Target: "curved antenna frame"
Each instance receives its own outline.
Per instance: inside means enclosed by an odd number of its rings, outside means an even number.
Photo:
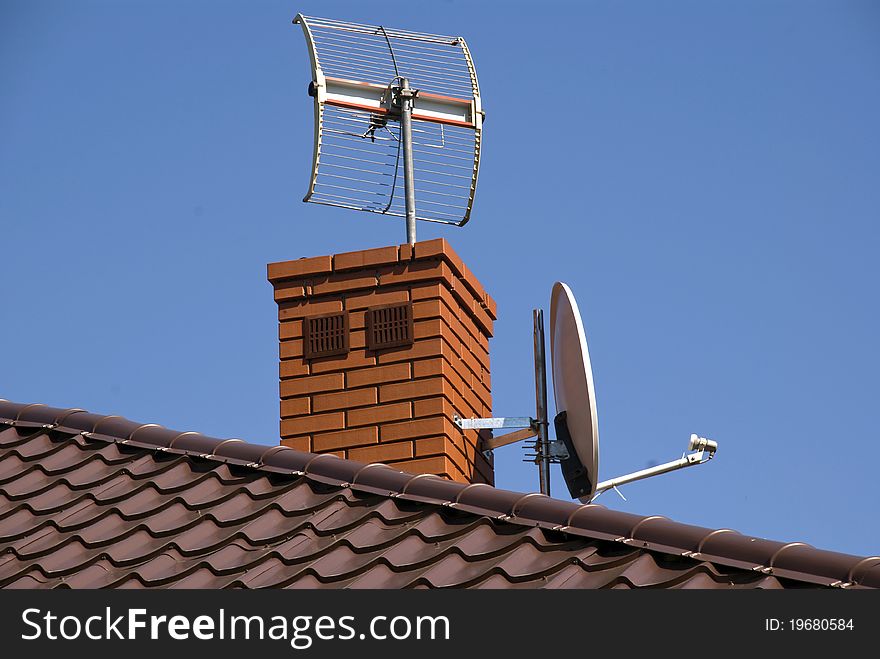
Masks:
[[[310,57],[313,78],[308,90],[315,103],[314,140],[311,175],[304,201],[409,219],[413,227],[410,242],[414,242],[414,220],[462,226],[470,219],[478,179],[484,114],[473,60],[464,38],[433,35],[299,15],[293,20],[302,27]]]

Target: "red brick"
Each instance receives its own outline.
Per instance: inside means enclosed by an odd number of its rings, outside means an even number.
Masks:
[[[463,282],[469,289],[476,299],[479,304],[485,308],[487,293],[482,285],[470,269],[465,265],[463,264],[463,271],[461,275]]]
[[[384,350],[380,353],[378,358],[379,364],[386,364],[404,361],[408,361],[444,355],[451,358],[449,345],[440,338],[434,339],[427,339],[415,342],[412,346]]]
[[[280,387],[282,398],[286,398],[323,392],[328,391],[341,390],[344,386],[344,375],[340,373],[317,375],[282,381]]]
[[[312,373],[316,374],[320,373],[338,371],[350,371],[361,368],[371,367],[376,365],[376,358],[371,354],[367,354],[364,348],[360,350],[352,350],[348,355],[340,356],[327,357],[310,360]]]
[[[449,313],[463,324],[474,337],[492,337],[492,321],[476,299],[460,286],[455,290],[445,285],[437,285],[436,287],[420,288],[413,287],[412,295],[414,300],[418,298],[420,303],[441,299]],[[438,310],[434,307],[429,307],[434,314],[442,317],[451,324],[449,317],[442,309]],[[420,314],[414,313],[414,318],[418,319]],[[421,308],[420,313],[426,313]]]
[[[491,337],[493,333],[493,322],[484,309],[479,301],[474,298],[470,291],[463,286],[453,286],[450,290],[457,302],[457,306],[470,312],[470,316],[480,329]]]
[[[378,429],[373,426],[368,427],[323,434],[314,435],[312,443],[313,450],[320,452],[329,450],[346,449],[378,443]]]
[[[358,349],[362,349],[366,347],[366,334],[365,330],[352,330],[350,329],[349,342],[351,350]],[[362,314],[350,314],[350,321],[353,316]]]
[[[408,459],[413,458],[413,444],[409,441],[405,441],[388,444],[352,449],[348,451],[348,455],[349,459],[368,463],[383,463],[395,460]]]
[[[293,321],[281,322],[279,324],[278,336],[279,340],[302,338],[303,334],[302,328],[303,324],[302,320],[291,320]]]
[[[407,243],[399,246],[399,261],[402,263],[408,262],[414,258],[414,251],[413,246]]]
[[[461,395],[471,408],[478,410],[485,405],[491,407],[491,394],[480,382],[474,382],[472,376],[465,380],[459,372],[467,370],[461,364],[457,370],[453,364],[461,360],[453,360],[452,364],[448,359],[431,359],[413,362],[413,370],[414,378],[440,377],[450,384],[454,390]],[[424,380],[417,379],[413,382],[420,382]]]
[[[476,322],[479,328],[483,330],[489,337],[493,337],[494,327],[494,322],[485,310],[474,301],[472,309],[473,313],[472,317]]]
[[[267,269],[268,280],[274,282],[283,279],[301,278],[307,276],[323,273],[328,273],[332,271],[332,260],[330,256],[317,256],[319,257],[303,258],[297,260],[273,263],[268,264]]]
[[[457,275],[462,276],[465,267],[463,261],[455,252],[444,238],[433,239],[433,240],[418,242],[414,245],[415,256],[416,260],[441,258],[451,265]]]
[[[288,282],[279,282],[274,285],[274,300],[278,302],[286,300],[291,300],[301,298],[305,296],[305,290],[301,281],[292,281]]]
[[[418,418],[420,417],[446,415],[451,421],[456,412],[452,403],[443,398],[428,398],[413,402],[413,417]]]
[[[460,368],[463,378],[465,373],[476,382],[484,386],[487,390],[491,390],[489,381],[488,370],[483,367],[481,363],[477,360],[471,352],[463,350],[457,364],[453,363]]]
[[[341,271],[355,269],[361,269],[385,265],[394,264],[398,263],[399,253],[397,246],[385,247],[338,254],[334,255],[333,260],[333,266],[336,271]]]
[[[293,359],[279,362],[279,375],[280,379],[285,379],[289,378],[305,376],[309,374],[309,363],[301,359]]]
[[[346,375],[347,387],[352,388],[382,383],[382,384],[411,379],[411,366],[407,363],[349,371]]]
[[[281,445],[300,451],[307,452],[311,452],[311,439],[307,434],[306,436],[287,438],[281,440]]]
[[[374,387],[340,392],[338,393],[318,394],[313,397],[313,407],[314,411],[320,412],[328,410],[347,410],[351,408],[369,405],[373,405],[377,403],[377,389]]]
[[[411,400],[433,396],[444,396],[451,400],[453,393],[453,388],[443,377],[437,377],[408,382],[380,386],[379,398],[381,403],[403,400]]]
[[[303,341],[300,339],[289,340],[281,341],[279,353],[282,360],[284,359],[303,358]]]
[[[495,300],[487,293],[482,301],[485,309],[487,313],[493,320],[497,320],[497,304]]]
[[[477,445],[470,442],[460,441],[455,438],[441,436],[433,438],[431,442],[427,443],[421,439],[416,441],[416,457],[420,457],[430,455],[429,451],[434,450],[433,455],[444,454],[451,456],[460,469],[466,473],[472,469],[477,458]],[[436,451],[439,446],[440,450]]]
[[[441,321],[444,326],[444,335],[450,332],[459,340],[466,349],[472,350],[475,344],[478,349],[481,348],[479,341],[465,324],[461,322],[457,316],[451,312],[443,314]]]
[[[413,378],[443,377],[457,391],[462,394],[470,388],[468,383],[464,380],[452,366],[449,359],[437,359],[426,359],[413,363]],[[458,361],[456,357],[454,361]]]
[[[437,318],[414,323],[413,332],[413,336],[416,341],[432,337],[438,337],[443,335],[445,330],[449,331],[441,319]]]
[[[450,365],[454,373],[453,377],[456,377],[468,387],[470,387],[473,380],[479,381],[479,377],[472,373],[463,360],[455,353],[448,352],[443,355],[447,368],[448,373]]]
[[[483,418],[482,409],[479,414],[464,403],[464,399],[456,393],[454,402],[441,397],[429,398],[413,402],[413,418],[419,418],[433,416],[443,416],[447,419],[452,422],[456,416],[460,418]],[[469,437],[471,431],[466,433]],[[476,439],[472,440],[476,443]]]
[[[463,448],[445,436],[436,436],[417,439],[414,441],[415,449],[415,457],[424,457],[445,455],[453,461],[460,471],[468,475],[474,471],[473,458],[468,458],[466,454],[463,452]],[[476,451],[474,447],[470,447],[469,451],[472,456]]]
[[[389,268],[379,269],[379,281],[381,286],[402,285],[435,280],[444,280],[452,284],[455,280],[455,276],[447,264],[440,261],[427,261],[423,262],[415,261]]]
[[[443,314],[443,306],[441,300],[439,299],[422,300],[413,303],[413,315],[414,321],[431,318],[442,318]]]
[[[452,403],[455,410],[459,412],[462,418],[486,418],[491,417],[490,409],[481,403],[476,397],[472,397],[472,401],[467,399],[456,391],[453,396]]]
[[[325,414],[313,414],[306,416],[287,419],[283,419],[281,423],[281,432],[282,436],[291,436],[319,432],[341,430],[344,426],[344,412],[334,412]]]
[[[445,286],[438,282],[428,282],[414,285],[411,288],[411,297],[414,302],[424,300],[437,299],[441,297],[441,290]]]
[[[441,317],[456,333],[463,342],[469,345],[468,338],[477,341],[484,351],[488,351],[488,339],[491,335],[477,324],[472,306],[475,302],[464,306],[445,286],[438,285],[425,288],[412,288],[414,320],[420,320]],[[481,310],[484,316],[486,312]]]
[[[391,463],[389,465],[401,471],[416,474],[430,473],[445,477],[461,482],[469,482],[467,478],[452,462],[448,457],[442,456],[402,461]]]
[[[384,425],[380,427],[380,440],[384,442],[421,437],[446,434],[451,437],[461,435],[461,430],[443,417],[438,416]]]
[[[448,292],[454,292],[456,297],[459,301],[453,305],[453,308],[460,307],[471,310],[474,303],[482,307],[483,303],[483,295],[476,295],[472,289],[466,285],[463,279],[452,272],[445,263],[441,265],[441,271],[449,273],[450,277],[413,283],[413,299],[429,299],[442,296],[444,290]]]
[[[373,306],[388,304],[403,303],[409,301],[409,291],[405,289],[399,289],[388,291],[377,291],[368,293],[351,295],[346,295],[345,302],[346,309],[350,311],[362,309]]]
[[[408,402],[402,402],[348,411],[347,416],[347,427],[353,427],[367,425],[376,425],[392,421],[396,421],[408,419],[412,418],[412,405]]]
[[[413,367],[413,377],[416,379],[421,378],[441,376],[444,374],[444,360],[440,357],[436,358],[426,359],[414,362]]]
[[[492,402],[490,390],[469,371],[461,360],[449,360],[444,362],[444,375],[453,385],[456,390],[463,395],[473,409],[479,409],[483,405],[490,407]]]
[[[328,300],[320,302],[307,300],[303,301],[284,302],[279,304],[278,318],[280,322],[291,319],[299,319],[305,317],[334,312],[343,310],[341,300]]]
[[[478,329],[477,325],[470,317],[462,314],[453,317],[451,321],[444,319],[471,349],[476,354],[485,355],[486,362],[488,365],[489,336],[484,332]]]
[[[282,418],[298,416],[309,414],[311,411],[310,399],[307,397],[302,397],[298,398],[293,398],[282,400],[280,408]]]
[[[472,383],[472,389],[485,407],[491,408],[492,404],[492,398],[490,390],[485,385],[478,381],[474,380]]]
[[[488,351],[483,348],[482,345],[476,345],[472,343],[469,348],[471,353],[477,360],[484,370],[490,370],[490,360]]]
[[[312,288],[313,295],[320,295],[374,288],[378,285],[378,278],[374,275],[366,275],[357,272],[353,273],[332,275],[314,282]]]

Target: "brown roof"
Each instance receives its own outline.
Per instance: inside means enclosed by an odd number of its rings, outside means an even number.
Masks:
[[[77,587],[292,587],[410,588],[421,587],[529,588],[787,588],[825,586],[880,587],[880,557],[863,558],[745,536],[730,530],[713,530],[680,524],[658,516],[645,517],[482,485],[463,485],[434,476],[405,474],[384,465],[370,465],[273,446],[218,439],[132,422],[123,418],[0,401],[0,588]]]

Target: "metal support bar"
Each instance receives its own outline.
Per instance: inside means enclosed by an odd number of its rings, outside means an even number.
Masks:
[[[409,81],[405,78],[401,78],[399,91],[401,104],[400,112],[401,132],[403,151],[406,219],[406,232],[408,244],[413,245],[416,241],[416,218],[414,168],[412,138],[412,119],[413,101],[415,94],[409,87]]]
[[[454,417],[455,424],[462,430],[470,430],[516,428],[533,428],[536,421],[528,417],[505,417],[478,419],[476,418],[466,419],[458,417]]]
[[[550,497],[550,443],[548,435],[546,364],[543,313],[541,309],[533,309],[534,337],[535,386],[536,394],[536,426],[538,439],[537,444],[538,454],[536,460],[538,467],[540,492]]]
[[[616,488],[622,485],[673,471],[707,462],[713,458],[717,447],[717,443],[701,438],[695,438],[709,444],[705,450],[700,450],[683,456],[679,459],[601,482],[597,484],[594,499],[605,491]],[[694,447],[695,434],[691,440],[690,447]]]
[[[483,440],[483,450],[492,450],[523,440],[536,436],[536,431],[531,428],[526,428],[502,435]]]

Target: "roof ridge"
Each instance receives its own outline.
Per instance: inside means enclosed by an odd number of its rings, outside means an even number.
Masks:
[[[605,508],[601,505],[566,502],[541,494],[510,491],[483,484],[460,484],[432,474],[410,474],[381,463],[366,464],[327,454],[305,453],[289,447],[253,444],[240,439],[218,439],[194,431],[180,432],[154,424],[137,423],[116,415],[97,415],[78,408],[62,409],[40,404],[22,404],[0,399],[0,424],[21,428],[41,428],[142,449],[175,453],[259,470],[267,473],[307,478],[313,481],[372,494],[442,506],[522,526],[537,526],[546,530],[615,542],[696,560],[707,560],[732,567],[829,586],[871,585],[880,588],[880,556],[862,557],[817,549],[800,542],[784,543],[746,536],[730,529],[711,529],[679,523],[657,515],[641,516]]]

